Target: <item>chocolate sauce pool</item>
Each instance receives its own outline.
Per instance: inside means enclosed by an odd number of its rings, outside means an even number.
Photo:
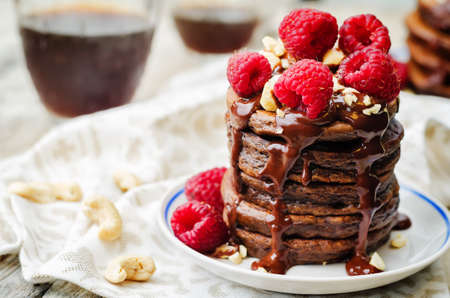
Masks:
[[[392,228],[395,230],[405,230],[411,227],[412,224],[410,218],[406,215],[402,213],[398,213],[397,218],[396,225]]]
[[[262,266],[270,273],[283,274],[293,265],[290,260],[283,239],[284,232],[290,227],[292,223],[282,199],[284,185],[287,179],[287,175],[298,158],[302,158],[304,162],[302,177],[302,184],[307,185],[310,181],[309,156],[303,153],[304,149],[318,140],[322,135],[326,126],[336,121],[341,121],[351,125],[361,141],[351,153],[356,162],[357,174],[357,190],[360,200],[359,208],[362,218],[359,229],[358,240],[353,257],[346,264],[347,274],[355,275],[376,273],[380,271],[369,264],[369,258],[366,251],[368,230],[374,214],[380,207],[376,200],[376,194],[381,181],[371,173],[372,164],[385,153],[381,140],[390,122],[390,118],[385,103],[381,103],[381,113],[368,116],[361,112],[367,107],[361,103],[363,95],[359,93],[354,94],[359,100],[351,106],[346,105],[341,94],[334,93],[328,111],[316,119],[309,119],[301,113],[284,107],[284,117],[276,116],[277,133],[285,142],[273,142],[269,147],[269,158],[265,168],[263,168],[257,177],[271,182],[265,183],[266,191],[274,194],[271,203],[271,211],[273,219],[269,222],[272,236],[271,251],[265,256],[252,264],[253,271]],[[240,98],[230,89],[228,96],[236,97],[230,108],[231,136],[231,148],[232,186],[237,194],[241,193],[238,162],[239,155],[242,148],[242,131],[248,127],[248,121],[251,115],[259,108],[260,95],[249,99]],[[235,234],[236,228],[236,208],[239,204],[239,200],[234,200],[232,205],[227,204],[228,220],[233,241],[237,241]]]

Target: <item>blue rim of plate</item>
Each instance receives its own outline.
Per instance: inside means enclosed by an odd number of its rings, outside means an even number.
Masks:
[[[440,249],[446,245],[450,237],[450,221],[445,211],[435,202],[423,194],[416,190],[407,186],[401,184],[401,189],[405,190],[409,192],[423,200],[429,204],[440,214],[446,225],[447,233],[446,231],[446,236],[445,240],[439,249]],[[184,193],[184,188],[182,188],[171,197],[168,202],[166,206],[164,211],[164,215],[165,223],[170,227],[169,221],[168,217],[170,208],[174,202],[180,195]]]

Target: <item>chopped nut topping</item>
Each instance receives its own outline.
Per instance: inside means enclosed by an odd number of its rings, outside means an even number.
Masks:
[[[345,87],[339,83],[337,78],[334,76],[332,77],[333,81],[333,92],[337,92],[344,89]]]
[[[260,272],[267,273],[267,270],[263,267],[257,267],[259,268],[255,271]]]
[[[364,95],[363,100],[364,105],[368,106],[372,103],[371,100],[370,96],[366,95]]]
[[[371,106],[373,107],[367,108],[362,111],[363,113],[364,114],[369,116],[373,114],[377,114],[380,110],[381,109],[381,105],[379,104],[374,104],[376,105]]]
[[[344,53],[339,49],[335,48],[328,50],[325,54],[323,58],[323,64],[327,65],[328,66],[336,66],[340,64],[341,62],[345,57]]]
[[[271,52],[277,56],[279,57],[285,54],[286,51],[282,42],[273,38],[269,36],[265,36],[262,40],[263,45],[265,50]]]
[[[285,58],[281,59],[281,64],[282,68],[286,69],[289,68],[289,60]]]
[[[263,51],[258,52],[265,57],[268,60],[272,70],[274,69],[281,64],[281,62],[280,58],[279,58],[271,52]]]
[[[239,252],[237,252],[232,255],[228,257],[230,258],[227,258],[235,264],[238,264],[242,263],[242,258]]]
[[[276,115],[281,118],[284,118],[285,116],[285,112],[283,110],[279,109],[276,110]]]
[[[353,88],[349,87],[345,87],[343,91],[342,92],[343,94],[347,94],[354,93],[352,94],[360,93],[359,91]]]
[[[232,251],[232,253],[234,253],[238,250],[235,248],[237,247],[226,244],[224,244],[220,246],[216,248],[216,249],[212,256],[214,257],[218,257],[222,259],[227,259]]]
[[[239,253],[241,257],[242,259],[243,257],[243,259],[247,257],[247,248],[243,245],[239,245]]]
[[[351,106],[353,102],[357,102],[358,99],[356,95],[352,93],[348,93],[344,95],[344,102],[349,106]]]
[[[396,248],[401,248],[406,245],[407,241],[407,238],[402,234],[396,234],[392,240],[391,241],[391,247]]]
[[[277,104],[276,100],[273,94],[273,89],[275,84],[281,75],[276,75],[269,79],[266,83],[263,89],[260,101],[261,106],[267,111],[272,111],[272,112],[276,111],[278,107]]]
[[[382,271],[384,271],[386,268],[385,264],[383,260],[380,255],[376,252],[371,256],[369,264]]]

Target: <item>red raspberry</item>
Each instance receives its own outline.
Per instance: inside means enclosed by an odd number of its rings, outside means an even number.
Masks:
[[[403,63],[398,61],[391,57],[392,62],[397,73],[398,78],[400,83],[400,89],[406,88],[405,87],[408,81],[408,67],[406,63]]]
[[[171,218],[171,227],[176,237],[185,244],[195,250],[202,253],[206,253],[214,251],[216,247],[224,243],[228,240],[228,230],[220,214],[212,207],[210,205],[194,201],[189,201],[177,208],[174,212]]]
[[[185,187],[185,193],[189,201],[190,200],[195,200],[200,202],[204,202],[216,208],[219,213],[222,213],[224,206],[220,190],[220,187],[226,168],[224,167],[207,170],[192,177],[186,182]]]
[[[400,91],[399,81],[391,59],[388,55],[379,50],[370,48],[366,48],[366,49],[352,53],[341,63],[337,72],[337,76],[341,84],[352,87],[361,92],[389,101],[395,99],[398,95]]]
[[[317,59],[321,59],[328,49],[332,48],[335,43],[337,38],[338,28],[336,19],[331,14],[313,9],[299,9],[293,11],[283,19],[278,29],[279,35],[285,46],[286,50],[298,60],[306,58]]]
[[[251,96],[253,94],[262,90],[265,84],[271,76],[272,71],[268,60],[262,54],[251,52],[242,52],[234,54],[229,60],[227,71],[227,78],[234,91],[240,96],[245,97]]]
[[[388,29],[372,14],[360,14],[346,19],[340,28],[339,33],[339,47],[347,54],[369,47],[378,49],[386,53],[388,52],[391,45]]]
[[[274,87],[274,93],[280,102],[292,108],[296,108],[306,113],[308,117],[312,119],[317,118],[320,113],[327,107],[333,91],[333,87],[332,74],[328,67],[317,61],[310,59],[304,59],[297,62],[287,69],[278,80]]]

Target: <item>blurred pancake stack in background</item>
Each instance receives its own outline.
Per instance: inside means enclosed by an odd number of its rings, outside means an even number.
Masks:
[[[450,97],[450,0],[419,0],[417,10],[413,12],[407,17],[406,22],[409,32],[409,36],[407,41],[411,57],[409,64],[409,74],[411,82],[418,92],[434,94],[447,97]]]

